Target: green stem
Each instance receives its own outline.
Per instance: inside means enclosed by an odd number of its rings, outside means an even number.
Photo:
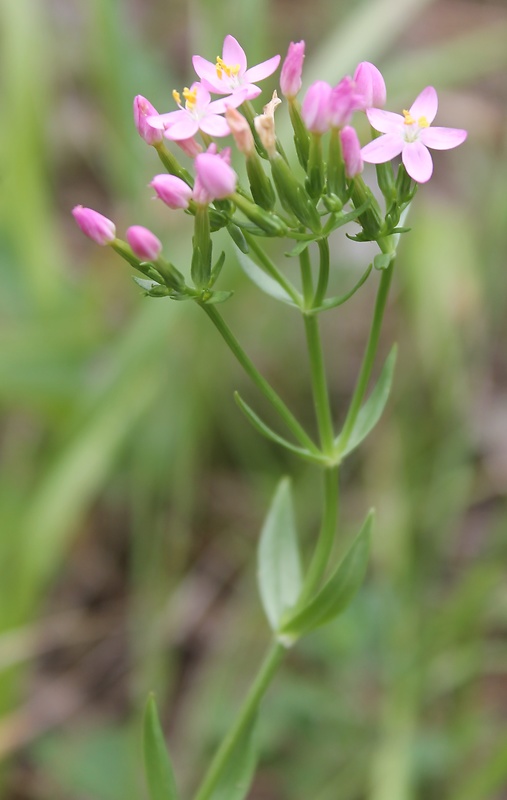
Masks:
[[[313,395],[322,451],[327,455],[332,456],[334,448],[334,439],[333,426],[322,347],[317,315],[304,314],[304,323],[309,356],[311,377]],[[313,284],[311,272],[311,264],[307,247],[300,255],[300,261],[305,307],[310,308],[313,301]]]
[[[193,800],[208,800],[215,789],[234,752],[236,745],[254,719],[261,701],[280,665],[287,649],[276,641],[271,646],[249,691],[234,724],[223,740]]]
[[[317,241],[319,249],[320,259],[318,283],[313,302],[313,306],[316,307],[320,306],[325,296],[327,289],[329,278],[330,258],[328,238],[322,238]]]
[[[318,449],[299,423],[278,395],[263,376],[259,372],[242,348],[232,332],[223,319],[215,306],[202,303],[201,307],[211,320],[245,371],[263,394],[277,411],[298,441],[311,452],[315,454],[319,453]]]
[[[257,256],[267,273],[276,280],[279,284],[287,293],[298,307],[301,307],[302,301],[301,295],[289,281],[285,277],[252,235],[244,230],[243,234],[250,248]]]
[[[375,307],[373,319],[357,383],[340,436],[340,449],[345,448],[357,418],[370,377],[378,346],[381,327],[393,272],[394,262],[393,260],[388,268],[382,271]],[[379,244],[384,252],[390,252],[389,246],[381,240]]]
[[[324,472],[324,509],[320,533],[314,553],[308,569],[301,594],[297,605],[303,607],[317,589],[325,572],[334,543],[337,525],[339,496],[338,473],[338,466]]]

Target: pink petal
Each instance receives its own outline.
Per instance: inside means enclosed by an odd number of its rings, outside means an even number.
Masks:
[[[435,117],[438,109],[438,98],[436,90],[432,86],[428,86],[420,93],[410,108],[409,112],[416,121],[421,117],[425,117],[429,124],[431,124]]]
[[[387,162],[401,153],[403,149],[404,144],[403,140],[399,134],[389,133],[377,138],[362,148],[361,155],[364,161],[375,164]]]
[[[467,130],[444,127],[429,127],[423,129],[420,133],[419,138],[425,146],[438,150],[445,150],[454,148],[464,142],[467,137]]]
[[[206,60],[200,56],[196,55],[192,58],[194,68],[197,74],[201,79],[202,85],[209,90],[218,93],[225,93],[229,90],[224,85],[224,83],[218,77],[216,71],[216,65]]]
[[[207,106],[210,102],[211,98],[210,94],[208,90],[203,84],[199,82],[194,82],[190,88],[191,92],[195,90],[196,92],[196,109],[201,110]]]
[[[242,102],[249,100],[254,99],[260,95],[262,91],[259,87],[253,84],[243,84],[240,89],[244,91],[244,93]]]
[[[411,143],[406,143],[402,153],[402,160],[407,172],[413,180],[419,183],[425,183],[430,179],[433,171],[433,164],[431,156],[428,150],[421,141],[415,141]]]
[[[395,113],[381,110],[377,108],[370,108],[365,111],[371,126],[382,133],[399,133],[403,130],[404,118],[403,116]]]
[[[151,116],[147,117],[147,121],[149,125],[155,128],[163,130],[164,129],[178,121],[178,118],[186,112],[179,110],[176,111],[170,112],[163,114],[155,116]]]
[[[245,53],[243,49],[232,35],[227,35],[224,41],[222,58],[226,65],[233,67],[239,64],[241,76],[244,73],[247,67],[247,61]]]
[[[219,137],[226,136],[231,132],[226,121],[223,117],[217,115],[211,114],[202,119],[200,123],[200,129],[205,133],[211,136],[215,136]]]
[[[165,134],[166,138],[176,141],[187,139],[195,135],[199,129],[199,125],[197,121],[186,113],[184,120],[183,118],[168,129]]]
[[[264,79],[272,74],[277,69],[280,62],[280,55],[277,55],[269,59],[256,65],[245,72],[244,79],[250,83],[256,83],[256,82]]]
[[[248,88],[243,86],[228,96],[211,102],[207,107],[208,113],[222,114],[226,111],[228,107],[236,108],[249,98],[248,92],[245,90]]]

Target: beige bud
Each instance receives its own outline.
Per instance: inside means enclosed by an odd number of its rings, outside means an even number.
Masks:
[[[245,117],[232,107],[228,107],[225,113],[225,117],[229,126],[232,135],[240,152],[247,156],[251,156],[255,151],[255,144],[252,132],[249,124]]]
[[[281,102],[275,89],[270,102],[264,106],[264,113],[254,118],[255,127],[261,141],[269,156],[275,155],[276,151],[276,140],[274,114],[277,107]]]

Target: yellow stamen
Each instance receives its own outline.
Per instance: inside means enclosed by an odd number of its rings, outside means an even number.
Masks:
[[[421,116],[418,120],[417,123],[420,128],[426,128],[430,126],[430,125],[425,116]]]
[[[218,78],[221,79],[224,73],[228,78],[237,76],[240,70],[240,64],[232,65],[227,65],[221,57],[217,56],[216,61],[216,73]]]
[[[183,97],[185,98],[187,110],[192,111],[195,106],[197,97],[197,90],[195,89],[191,91],[188,87],[185,87],[183,91]]]
[[[181,98],[180,94],[177,90],[173,89],[172,94],[173,98],[178,105],[182,104],[181,103]]]
[[[409,111],[404,109],[402,113],[403,113],[405,119],[404,120],[404,124],[407,125],[411,125],[415,124],[416,120],[412,117]]]

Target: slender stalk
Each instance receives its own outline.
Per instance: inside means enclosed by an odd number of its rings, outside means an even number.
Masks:
[[[288,428],[299,442],[312,453],[318,454],[319,450],[281,399],[267,381],[259,372],[242,348],[232,332],[223,319],[215,306],[202,302],[201,307],[211,320],[245,371],[254,383],[277,411],[284,421]]]
[[[393,272],[393,261],[388,268],[382,271],[381,277],[376,300],[373,319],[358,379],[340,437],[340,447],[345,448],[352,431],[358,415],[370,377],[378,346],[381,327]],[[385,252],[390,250],[382,248]]]
[[[313,280],[311,270],[311,264],[309,250],[309,244],[308,247],[300,253],[299,257],[300,263],[300,268],[302,280],[303,294],[306,308],[311,309],[313,298]]]
[[[318,282],[312,306],[319,307],[324,299],[328,284],[329,278],[330,259],[328,238],[323,238],[318,240],[317,244],[318,244],[320,256],[319,275]]]
[[[321,528],[316,547],[305,578],[303,588],[297,605],[303,607],[319,586],[327,566],[334,542],[338,517],[339,490],[338,479],[338,466],[324,472],[324,508]]]
[[[276,641],[271,646],[249,691],[234,723],[222,742],[212,761],[210,766],[193,800],[207,800],[211,796],[217,785],[223,772],[231,758],[238,742],[254,719],[261,701],[280,665],[287,649]]]

